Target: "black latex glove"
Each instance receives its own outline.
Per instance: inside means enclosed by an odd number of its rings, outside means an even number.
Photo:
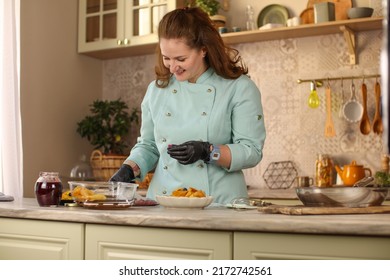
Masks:
[[[193,163],[199,160],[202,160],[206,162],[209,161],[210,153],[210,142],[194,141],[189,141],[179,145],[171,145],[167,151],[169,155],[173,158],[177,160],[184,165]]]
[[[116,182],[125,182],[129,183],[133,182],[135,178],[134,173],[132,169],[129,165],[125,164],[122,164],[122,165],[116,173],[111,177],[109,181]]]

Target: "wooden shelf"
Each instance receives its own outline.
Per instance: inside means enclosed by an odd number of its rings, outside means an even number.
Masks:
[[[334,34],[343,32],[341,30],[342,26],[346,26],[356,32],[367,31],[371,30],[382,29],[382,24],[383,18],[376,17],[378,18],[367,18],[335,21],[317,24],[307,24],[294,27],[283,27],[263,30],[247,31],[232,33],[228,33],[222,34],[223,40],[229,44],[233,44],[254,42],[294,38],[314,36]]]
[[[349,48],[351,59],[351,64],[356,64],[353,61],[354,52],[355,48],[354,43],[355,41],[354,36],[356,32],[375,30],[379,30],[383,28],[383,17],[377,17],[375,18],[367,18],[344,20],[315,24],[307,24],[294,27],[285,27],[262,30],[234,32],[222,34],[223,40],[228,44],[235,44],[256,42],[295,38],[315,36],[326,35],[340,33],[344,33]],[[83,54],[100,59],[109,59],[132,56],[151,54],[155,51],[157,43],[154,43],[135,47],[120,47],[113,49],[83,53]]]

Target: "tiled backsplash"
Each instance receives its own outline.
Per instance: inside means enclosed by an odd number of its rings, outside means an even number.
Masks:
[[[249,74],[261,90],[267,134],[263,160],[257,167],[244,171],[252,196],[259,196],[262,191],[269,190],[263,179],[264,172],[272,162],[292,161],[299,175],[314,176],[314,167],[317,153],[329,154],[340,167],[354,160],[375,172],[380,168],[381,154],[386,153],[381,137],[371,132],[369,135],[362,135],[359,130],[359,123],[348,123],[340,113],[341,107],[351,96],[350,86],[351,80],[343,80],[344,95],[342,95],[341,81],[330,81],[332,92],[332,116],[336,131],[336,136],[328,139],[324,135],[326,114],[325,87],[317,88],[320,99],[320,106],[316,109],[308,108],[307,101],[310,90],[310,83],[297,84],[297,79],[311,79],[329,77],[340,77],[379,74],[380,68],[380,55],[382,43],[382,31],[358,32],[356,39],[358,64],[350,65],[346,42],[341,34],[241,44],[235,46],[241,53],[249,68]],[[103,90],[104,98],[113,99],[121,97],[132,107],[140,105],[148,84],[154,79],[154,55],[104,61]],[[375,78],[365,79],[368,90],[368,111],[371,123],[375,112],[375,103],[374,90]],[[358,101],[362,101],[361,91],[362,79],[354,80]],[[138,132],[135,128],[132,138],[133,144]]]

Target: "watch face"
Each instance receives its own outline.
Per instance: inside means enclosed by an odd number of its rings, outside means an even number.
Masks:
[[[212,160],[218,160],[220,158],[220,154],[218,153],[213,153],[212,158]]]

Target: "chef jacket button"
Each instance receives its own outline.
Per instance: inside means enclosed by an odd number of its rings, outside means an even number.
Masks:
[[[172,91],[173,94],[176,94],[177,92],[176,88],[175,90],[174,88]]]
[[[210,89],[207,89],[208,94],[209,93],[212,92],[212,89],[208,88]]]
[[[169,117],[171,116],[171,113],[170,112],[166,112],[165,115]]]
[[[165,195],[166,193],[167,195],[167,190],[166,192],[165,190],[161,193]]]
[[[203,113],[200,115],[205,116],[208,114],[206,112],[201,112]]]
[[[197,166],[197,167],[202,168],[204,168],[204,164],[203,163],[199,163]]]
[[[163,169],[166,170],[168,169],[168,166],[164,166]]]
[[[167,141],[166,138],[162,138],[161,140],[162,142],[166,142]]]

